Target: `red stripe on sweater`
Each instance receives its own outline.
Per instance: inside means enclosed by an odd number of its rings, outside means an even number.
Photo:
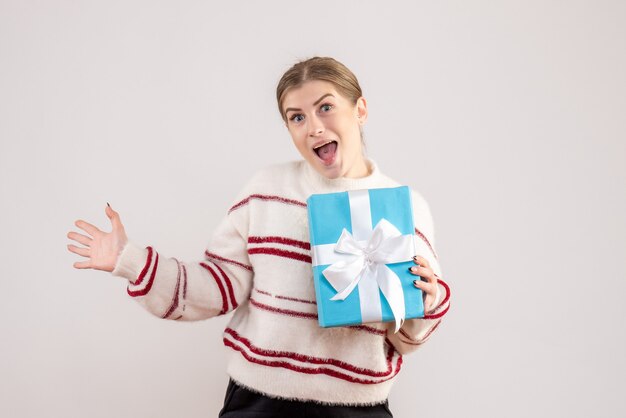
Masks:
[[[438,328],[441,323],[441,320],[440,320],[435,323],[435,324],[426,334],[422,339],[421,341],[424,342],[428,339],[433,332]]]
[[[318,320],[318,315],[313,313],[305,312],[298,311],[270,306],[257,301],[251,297],[249,299],[251,304],[256,307],[260,309],[279,314],[295,317]],[[351,326],[346,326],[346,328],[350,328],[356,330],[368,332],[377,335],[382,336],[386,335],[386,331],[382,330],[372,327],[364,325],[353,325]]]
[[[449,301],[450,297],[450,289],[447,283],[442,280],[437,276],[439,284],[440,282],[446,292],[446,296],[445,296],[443,301],[439,304],[438,308],[445,305]],[[443,317],[448,311],[450,307],[450,306],[449,302],[447,307],[441,311],[433,314],[426,315],[422,318],[427,319],[437,319]]]
[[[308,250],[310,250],[310,243],[289,238],[277,236],[267,236],[263,237],[259,236],[250,236],[248,239],[248,243],[254,244],[269,243],[278,243],[286,245],[290,245]]]
[[[252,290],[258,291],[256,292],[272,297],[274,296],[270,293],[256,288],[255,288]]]
[[[370,377],[380,377],[384,378],[389,376],[394,371],[393,362],[393,358],[394,350],[393,346],[389,346],[386,357],[387,369],[384,371],[377,371],[369,369],[357,367],[344,361],[332,358],[323,358],[306,355],[294,352],[269,350],[260,348],[252,344],[250,340],[240,335],[231,328],[226,328],[225,333],[229,334],[236,340],[241,343],[249,350],[256,355],[269,358],[286,358],[306,364],[317,365],[332,365],[358,375]],[[286,363],[296,367],[292,363]],[[312,370],[320,370],[318,367]]]
[[[213,259],[238,266],[243,268],[249,271],[253,271],[253,270],[252,266],[244,264],[240,262],[230,259],[222,257],[214,253],[208,252],[208,250],[205,250],[205,256],[211,259]]]
[[[353,326],[347,326],[350,328],[361,330],[378,335],[383,336],[387,335],[386,334],[386,330],[383,330],[376,328],[364,325],[355,325]]]
[[[252,194],[234,205],[230,208],[228,212],[229,214],[233,211],[238,209],[247,204],[253,199],[256,199],[264,201],[274,201],[286,204],[294,205],[302,207],[307,207],[306,203],[295,200],[282,197],[281,196],[273,195]]]
[[[416,235],[418,235],[428,246],[436,259],[438,258],[432,246],[424,234],[416,228],[415,229]]]
[[[443,281],[440,277],[435,274],[436,278],[437,276],[437,281],[442,284],[442,285],[446,291],[446,295],[444,298],[444,300],[438,305],[440,306],[446,303],[450,298],[450,288],[447,283]]]
[[[228,276],[221,267],[217,264],[215,264],[215,265],[222,275],[223,278],[228,288],[231,303],[232,309],[234,309],[238,307],[238,303],[236,300],[234,293],[233,287],[230,279]]]
[[[185,298],[186,300],[187,282],[187,274],[185,265],[183,263],[182,267],[183,273],[183,291],[182,298],[183,302],[182,311],[184,312],[186,307]]]
[[[176,261],[178,270],[176,286],[174,291],[174,295],[171,302],[170,306],[166,312],[162,316],[163,320],[168,317],[175,311],[178,306],[179,302],[179,293],[181,278],[181,266],[177,259],[173,259]]]
[[[297,298],[288,296],[274,295],[269,292],[261,290],[257,288],[254,288],[255,291],[262,294],[279,299],[282,299],[292,301],[316,305],[318,304],[314,301],[302,299]]]
[[[151,265],[152,261],[153,251],[152,247],[149,246],[145,248],[149,249],[148,250],[148,255],[146,261],[146,262],[138,278],[133,285],[137,286],[141,284],[143,280],[146,275],[150,265]]]
[[[424,319],[435,319],[442,318],[448,311],[450,307],[450,304],[448,304],[448,306],[444,309],[441,311],[437,313],[424,316]]]
[[[158,252],[155,251],[156,256],[155,257],[155,261],[153,269],[149,279],[145,287],[142,289],[131,290],[130,284],[127,289],[127,293],[131,296],[134,297],[146,295],[150,290],[153,284],[156,273],[158,267],[158,263],[159,257]]]
[[[250,296],[249,300],[252,305],[260,309],[280,314],[296,317],[304,318],[313,319],[317,320],[318,318],[317,314],[311,313],[302,312],[286,309],[274,307],[259,302]]]
[[[251,357],[244,349],[236,345],[225,338],[223,340],[224,345],[228,346],[241,353],[244,358],[249,362],[270,367],[282,367],[297,372],[308,374],[322,374],[348,381],[352,383],[369,384],[377,384],[391,379],[397,375],[401,367],[402,361],[401,356],[398,360],[396,366],[396,371],[388,377],[384,379],[372,380],[358,379],[331,369],[323,368],[324,367],[310,369],[310,368],[299,367],[284,361],[275,361],[263,360]]]
[[[414,339],[405,331],[401,329],[400,334],[408,339],[408,341],[404,339],[399,338],[403,343],[411,345],[420,345],[424,343],[425,343],[428,338],[437,328],[440,324],[442,320],[439,320],[431,327],[422,339],[418,340]]]
[[[248,254],[265,254],[287,258],[308,263],[311,263],[311,256],[291,251],[275,248],[256,247],[258,248],[248,248]]]
[[[398,336],[398,339],[401,343],[414,346],[419,346],[423,344],[422,342],[414,342],[411,340],[407,340],[406,338],[402,338],[402,336]]]
[[[215,281],[218,286],[222,299],[222,309],[219,315],[225,314],[228,310],[228,306],[227,297],[223,285],[216,272],[207,264],[200,262],[200,265],[209,271],[213,277]]]
[[[182,297],[184,301],[186,299],[187,285],[187,274],[186,269],[184,264],[182,265],[183,273],[183,292]]]

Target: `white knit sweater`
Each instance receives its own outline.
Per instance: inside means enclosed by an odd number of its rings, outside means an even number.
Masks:
[[[268,396],[313,401],[331,404],[375,404],[384,402],[401,367],[403,355],[415,350],[428,339],[449,308],[449,287],[441,280],[437,307],[424,318],[406,320],[400,331],[394,335],[394,322],[330,328],[321,328],[318,323],[309,242],[306,200],[311,194],[371,188],[392,187],[401,185],[380,172],[376,164],[370,160],[371,174],[363,178],[327,179],[302,160],[272,166],[258,172],[242,190],[217,228],[200,261],[185,262],[163,256],[151,247],[141,247],[129,241],[122,251],[112,274],[129,279],[128,294],[151,313],[161,318],[185,321],[200,320],[235,311],[223,334],[223,342],[230,351],[227,372],[238,383]],[[419,193],[411,191],[419,254],[427,259],[436,274],[442,277],[433,242],[433,223],[427,203]]]

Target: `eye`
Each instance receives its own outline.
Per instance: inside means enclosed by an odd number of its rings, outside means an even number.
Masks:
[[[295,122],[300,122],[302,120],[303,116],[304,115],[298,114],[294,114],[288,119]]]
[[[333,107],[334,106],[328,103],[326,103],[319,107],[325,112],[326,112],[330,111]]]

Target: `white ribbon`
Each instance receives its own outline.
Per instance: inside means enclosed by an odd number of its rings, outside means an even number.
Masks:
[[[367,240],[363,241],[358,241],[344,228],[337,244],[330,244],[335,247],[333,252],[346,255],[332,258],[340,258],[323,271],[323,274],[338,293],[330,300],[345,300],[358,284],[363,322],[370,322],[382,320],[382,311],[378,288],[382,291],[391,308],[396,323],[395,332],[399,330],[405,319],[405,309],[404,296],[401,282],[399,278],[386,264],[396,263],[410,260],[415,255],[413,235],[402,235],[395,226],[383,218],[378,223]],[[328,248],[318,248],[315,255],[315,264],[323,263],[323,253],[328,254]]]

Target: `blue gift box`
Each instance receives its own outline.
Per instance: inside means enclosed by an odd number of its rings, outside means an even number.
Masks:
[[[401,187],[359,190],[345,192],[311,195],[307,200],[314,283],[315,287],[319,322],[322,327],[330,327],[377,322],[397,321],[396,332],[399,325],[397,314],[401,307],[404,319],[424,317],[422,291],[413,285],[413,281],[420,278],[410,273],[407,268],[415,266],[412,258],[415,254],[413,215],[410,190],[406,185]],[[393,245],[395,258],[382,258],[370,252],[373,241]],[[337,286],[336,274],[354,281],[349,286]],[[394,239],[385,239],[392,236],[381,234],[379,230],[393,231]],[[358,246],[362,249],[354,253],[346,253],[345,248],[352,249]],[[396,316],[385,294],[391,296],[396,312]],[[366,271],[370,267],[372,272],[366,275],[353,273]],[[391,286],[395,293],[388,293]],[[386,261],[376,263],[376,259]]]

